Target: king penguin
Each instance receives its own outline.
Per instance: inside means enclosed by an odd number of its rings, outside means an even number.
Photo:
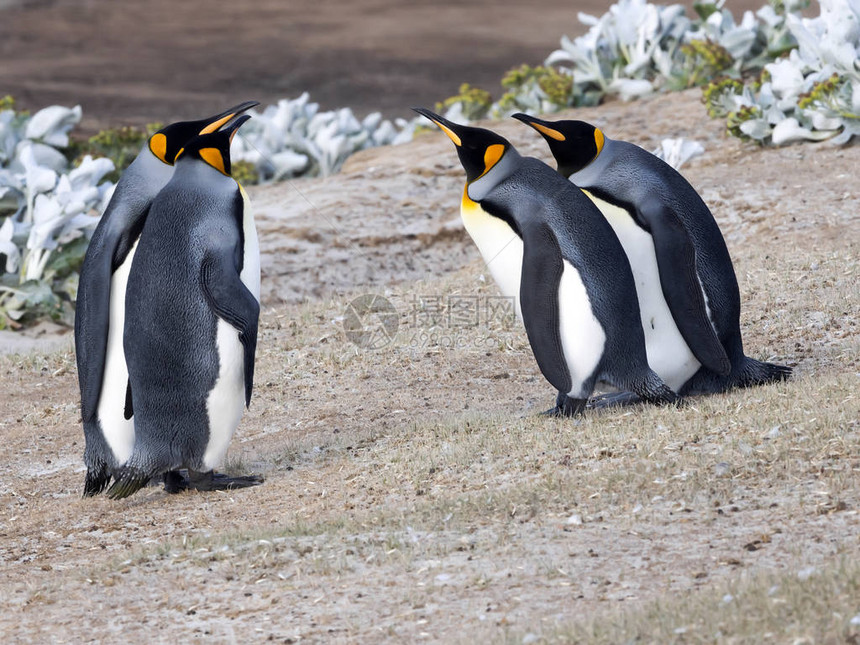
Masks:
[[[733,387],[744,387],[787,379],[792,372],[789,367],[759,361],[744,355],[740,326],[740,298],[738,284],[728,249],[713,215],[693,187],[677,171],[656,156],[629,142],[610,140],[599,128],[581,121],[546,121],[520,113],[512,116],[536,129],[549,145],[561,175],[568,178],[596,204],[617,235],[630,262],[636,284],[649,364],[677,394],[688,395],[721,392]],[[631,394],[604,397],[605,404],[627,403],[638,399]]]
[[[75,342],[85,440],[84,462],[87,468],[83,496],[97,495],[107,487],[113,470],[122,465],[130,456],[134,440],[134,427],[127,401],[130,395],[127,371],[122,345],[126,283],[138,239],[153,199],[172,177],[174,157],[193,136],[217,130],[235,116],[257,105],[256,100],[239,104],[219,114],[200,120],[173,123],[153,134],[119,180],[112,197],[94,232],[81,269],[76,305]]]
[[[632,391],[648,401],[665,404],[678,401],[674,392],[648,367],[636,293],[629,264],[619,242],[599,211],[579,190],[538,159],[521,156],[508,141],[490,130],[455,124],[424,108],[413,108],[438,126],[454,143],[467,176],[461,203],[461,215],[466,229],[478,247],[503,295],[517,302],[516,312],[523,322],[539,369],[558,392],[556,407],[548,412],[557,416],[572,416],[581,413],[597,382]]]
[[[252,393],[259,310],[260,276],[259,244],[246,193],[231,176],[229,146],[236,131],[250,116],[237,116],[218,131],[201,135],[187,142],[176,158],[174,176],[152,202],[127,279],[126,316],[123,345],[128,367],[135,432],[134,446],[127,462],[115,472],[116,480],[106,493],[113,498],[130,496],[158,474],[173,473],[174,481],[165,480],[168,490],[182,488],[213,490],[244,487],[261,483],[262,479],[254,476],[232,478],[214,474],[213,468],[221,461]],[[188,481],[175,481],[180,467],[189,469]]]

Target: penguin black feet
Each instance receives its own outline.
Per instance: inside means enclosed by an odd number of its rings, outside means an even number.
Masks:
[[[643,402],[642,398],[632,392],[613,392],[595,396],[590,399],[587,404],[587,409],[604,409],[616,407],[624,407],[637,404]]]
[[[649,373],[644,377],[642,381],[633,383],[631,389],[643,400],[649,403],[657,405],[673,405],[678,406],[682,400],[670,387],[663,382],[657,374],[649,370]]]
[[[548,416],[558,418],[570,418],[582,414],[586,406],[587,399],[575,399],[570,397],[563,392],[559,392],[555,407],[542,413],[541,416]]]
[[[148,484],[151,477],[151,473],[145,473],[136,468],[125,466],[115,472],[116,479],[112,486],[107,490],[107,495],[112,499],[121,499],[129,496],[135,493]]]
[[[173,494],[188,490],[207,491],[230,490],[250,487],[264,483],[264,477],[259,475],[253,475],[232,477],[212,471],[200,472],[189,470],[187,478],[179,471],[169,471],[164,474],[164,491]]]
[[[83,497],[89,497],[97,495],[103,492],[108,485],[111,477],[105,464],[101,468],[88,469],[85,479]]]

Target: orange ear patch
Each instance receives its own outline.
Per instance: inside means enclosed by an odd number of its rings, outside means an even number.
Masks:
[[[220,151],[216,148],[202,148],[199,152],[201,158],[207,163],[227,176],[228,174],[225,167],[224,159]]]
[[[166,164],[172,163],[168,161],[165,158],[167,150],[167,137],[161,133],[156,133],[149,139],[149,146],[152,153],[159,159]]]
[[[505,146],[502,144],[491,144],[486,150],[484,156],[484,170],[481,176],[485,175],[501,158],[505,151]]]
[[[604,136],[601,130],[596,127],[594,131],[594,136],[597,152],[595,156],[599,155],[602,150],[605,141]]]

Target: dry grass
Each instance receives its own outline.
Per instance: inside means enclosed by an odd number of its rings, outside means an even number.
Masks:
[[[477,260],[452,273],[378,289],[399,311],[399,329],[390,343],[374,352],[354,346],[342,331],[346,306],[365,290],[265,309],[261,323],[255,396],[228,454],[227,470],[262,472],[268,480],[261,487],[221,494],[168,495],[152,487],[126,500],[78,499],[83,478],[77,387],[73,353],[0,357],[5,396],[0,404],[0,631],[14,642],[50,642],[124,639],[129,642],[257,640],[331,642],[856,642],[860,519],[860,295],[854,197],[836,200],[831,168],[844,168],[843,152],[816,152],[818,179],[808,195],[785,194],[778,208],[766,201],[774,183],[795,164],[799,148],[767,152],[769,165],[724,143],[692,174],[712,186],[727,164],[740,165],[736,190],[711,196],[727,235],[742,289],[744,337],[749,355],[796,365],[796,378],[786,383],[692,400],[681,409],[642,407],[593,413],[573,422],[537,417],[555,398],[536,368],[523,330],[502,320],[455,328],[444,316],[431,325],[433,296],[486,299],[496,294]],[[835,203],[816,226],[792,219],[790,202]]]

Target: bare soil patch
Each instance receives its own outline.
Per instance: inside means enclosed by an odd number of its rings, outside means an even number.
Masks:
[[[257,99],[265,105],[306,92],[326,110],[349,106],[360,115],[380,110],[387,116],[412,117],[410,105],[430,105],[455,93],[463,81],[498,93],[504,72],[523,63],[539,64],[556,48],[563,33],[573,36],[585,32],[576,17],[578,11],[600,15],[612,4],[605,0],[584,0],[574,5],[563,0],[545,0],[537,9],[512,0],[475,0],[471,2],[406,3],[395,0],[368,0],[321,2],[310,0],[262,0],[214,5],[204,0],[139,0],[130,4],[104,0],[9,0],[0,4],[0,94],[13,94],[22,108],[34,110],[53,104],[83,105],[82,133],[93,133],[101,128],[198,118],[244,100]],[[757,0],[737,0],[729,3],[735,13],[762,6]]]
[[[0,630],[12,642],[124,640],[133,643],[181,638],[329,642],[512,642],[722,640],[759,643],[768,630],[776,641],[838,642],[852,636],[851,563],[860,558],[860,407],[859,194],[854,183],[858,149],[813,144],[766,151],[724,136],[693,91],[578,111],[576,117],[598,122],[608,134],[654,149],[662,136],[686,136],[703,142],[707,152],[683,170],[712,207],[732,253],[741,286],[744,336],[749,355],[796,365],[796,378],[788,383],[693,400],[683,409],[636,408],[591,414],[574,423],[536,417],[554,398],[538,371],[522,329],[495,317],[459,326],[445,308],[458,298],[485,305],[497,293],[456,215],[463,179],[451,143],[433,132],[406,145],[356,154],[340,176],[251,188],[263,249],[264,299],[254,400],[231,446],[227,468],[265,473],[265,485],[233,493],[168,495],[153,487],[123,501],[81,499],[83,446],[73,352],[1,356],[3,396],[0,406]],[[343,332],[347,303],[365,292],[384,295],[398,310],[398,332],[376,351],[355,346]],[[522,123],[493,123],[524,152],[547,158],[542,141]],[[747,625],[723,596],[740,585],[766,622]],[[780,607],[818,619],[798,622],[777,611]],[[692,613],[679,600],[700,603]]]

